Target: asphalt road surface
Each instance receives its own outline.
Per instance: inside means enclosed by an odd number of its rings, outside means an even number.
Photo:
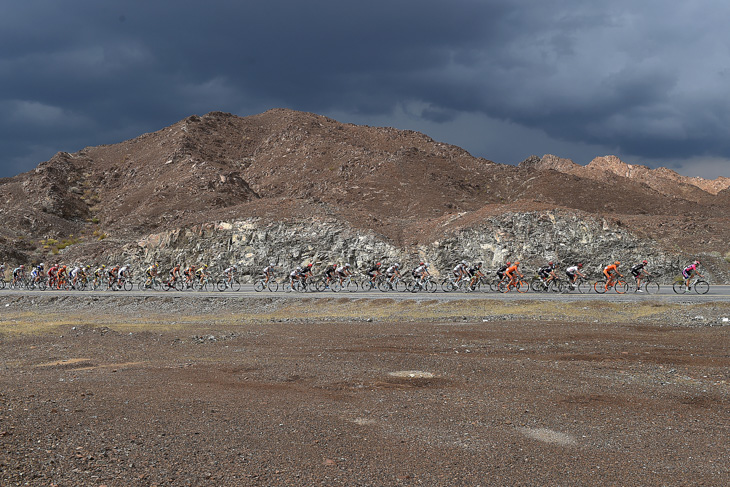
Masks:
[[[730,301],[730,285],[711,285],[707,294],[698,294],[693,291],[677,295],[668,284],[661,287],[658,293],[654,294],[628,292],[624,294],[619,294],[613,291],[603,294],[592,292],[581,294],[576,292],[566,293],[538,293],[530,291],[525,293],[513,292],[504,293],[494,292],[444,292],[440,290],[433,293],[419,292],[402,292],[360,291],[354,292],[340,291],[336,293],[330,291],[318,292],[272,292],[268,291],[254,292],[253,285],[243,284],[239,292],[225,291],[155,291],[151,290],[139,291],[136,285],[132,291],[47,291],[11,290],[7,288],[0,290],[0,297],[4,295],[80,295],[97,296],[121,294],[128,296],[147,296],[154,295],[200,297],[230,296],[251,297],[274,297],[283,299],[304,297],[313,298],[331,298],[335,296],[342,298],[392,299],[403,300],[424,298],[448,301],[470,299],[529,300],[557,301],[562,302],[604,300],[615,302],[628,302],[644,300],[657,300],[667,303],[696,303],[722,301]]]

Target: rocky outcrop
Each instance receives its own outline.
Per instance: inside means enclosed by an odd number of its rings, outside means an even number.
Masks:
[[[549,211],[545,212],[514,212],[488,218],[474,226],[458,230],[441,240],[410,248],[397,247],[378,234],[358,232],[339,221],[315,219],[307,221],[268,223],[255,219],[213,223],[151,235],[105,256],[111,262],[124,261],[140,267],[158,261],[165,269],[179,262],[185,264],[206,264],[219,270],[236,263],[249,279],[272,262],[282,273],[298,265],[312,262],[319,268],[329,263],[346,262],[362,270],[375,261],[399,262],[407,269],[422,261],[430,262],[436,274],[449,271],[459,260],[482,261],[487,269],[494,269],[507,260],[519,260],[528,274],[551,259],[561,262],[563,268],[574,263],[583,262],[588,273],[598,276],[603,266],[616,260],[622,261],[627,271],[630,264],[645,259],[649,260],[652,272],[672,277],[679,273],[681,267],[690,257],[663,251],[649,241],[636,237],[617,220],[603,219],[569,211]],[[718,278],[723,278],[724,270],[718,268]]]

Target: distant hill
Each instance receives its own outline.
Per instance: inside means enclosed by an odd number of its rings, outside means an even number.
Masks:
[[[555,208],[615,220],[644,238],[651,239],[666,247],[687,252],[727,252],[730,179],[706,180],[682,177],[672,171],[627,165],[612,156],[597,158],[585,167],[554,156],[532,157],[517,166],[503,165],[473,156],[461,148],[438,142],[418,132],[340,123],[324,116],[277,108],[248,118],[215,111],[203,116],[191,116],[171,126],[117,144],[86,148],[74,154],[59,153],[32,171],[0,181],[5,203],[1,211],[0,247],[6,259],[41,257],[57,249],[60,240],[95,253],[103,245],[123,246],[152,233],[217,221],[256,217],[264,221],[302,221],[316,217],[333,219],[360,231],[378,234],[394,245],[406,247],[432,242],[492,215],[516,211],[542,211]]]

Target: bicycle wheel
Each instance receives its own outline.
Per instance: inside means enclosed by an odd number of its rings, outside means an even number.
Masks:
[[[127,280],[123,283],[122,288],[126,291],[131,291],[133,288],[133,284],[131,281]]]
[[[438,283],[434,280],[430,279],[425,282],[425,291],[431,293],[432,293],[436,292],[438,288]],[[478,286],[478,282],[477,281],[476,286]]]
[[[589,282],[581,279],[577,282],[576,286],[579,292],[583,294],[589,293],[591,289],[591,286]]]
[[[518,280],[516,284],[516,290],[520,293],[525,293],[529,291],[530,287],[529,283],[527,281],[523,280]]]
[[[600,294],[604,294],[608,289],[607,290],[606,284],[607,284],[605,280],[599,280],[594,283],[593,287],[596,293]]]
[[[561,293],[565,290],[566,286],[566,283],[560,280],[554,280],[550,283],[548,291],[555,293]]]
[[[443,279],[441,283],[441,287],[444,292],[450,292],[454,290],[455,288],[453,283],[451,279],[445,278],[447,279]]]
[[[399,292],[403,292],[407,290],[407,282],[402,280],[398,280],[395,284],[395,290]]]
[[[546,288],[543,283],[542,280],[538,279],[533,279],[530,283],[530,288],[535,292],[542,292],[546,290]]]
[[[673,284],[673,291],[677,294],[683,294],[687,291],[687,287],[683,281],[675,281]]]
[[[282,284],[283,288],[283,291],[286,293],[292,292],[292,286],[290,282],[291,281],[286,281]]]
[[[694,289],[695,293],[700,294],[706,294],[709,290],[709,285],[706,281],[702,280],[697,280],[694,285]]]
[[[509,281],[507,281],[501,280],[498,284],[498,288],[499,292],[504,293],[509,292],[511,287],[510,285],[509,287]]]
[[[660,287],[659,283],[658,283],[654,281],[650,281],[645,283],[644,287],[645,291],[649,294],[657,294],[659,291]]]
[[[386,279],[378,283],[378,289],[382,292],[387,292],[391,290],[392,289],[391,282]]]
[[[358,284],[356,281],[348,280],[348,281],[344,287],[346,291],[351,292],[357,292],[358,290]]]
[[[278,291],[279,286],[278,282],[274,280],[270,280],[268,284],[267,283],[267,288],[270,292],[274,292]],[[239,288],[235,290],[240,290],[240,285],[237,281],[238,287]]]
[[[254,283],[254,289],[256,292],[260,292],[264,290],[265,286],[263,280],[259,280]],[[226,284],[223,280],[218,283],[222,282],[223,284],[223,289],[218,288],[222,291],[226,288],[225,284]]]
[[[339,292],[342,288],[342,286],[339,280],[334,280],[330,283],[329,287],[332,292]]]
[[[614,289],[616,293],[621,294],[622,294],[626,293],[629,287],[629,286],[626,281],[622,280],[618,280],[614,285]]]

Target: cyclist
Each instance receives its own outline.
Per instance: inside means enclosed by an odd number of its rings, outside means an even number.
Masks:
[[[265,283],[268,284],[269,281],[275,277],[274,274],[275,264],[271,262],[268,266],[263,269],[262,274],[262,275],[265,279]],[[235,265],[233,269],[236,269]]]
[[[56,274],[56,279],[57,289],[61,289],[61,287],[65,285],[68,280],[68,270],[66,265],[61,265],[58,270]]]
[[[551,261],[548,264],[538,269],[538,274],[542,281],[543,285],[546,289],[550,282],[551,281],[557,278],[556,272],[557,264]]]
[[[208,266],[209,265],[205,264],[199,268],[195,271],[195,275],[201,285],[203,283],[207,277],[207,272]]]
[[[468,273],[468,265],[466,261],[461,261],[454,267],[452,271],[455,277],[457,282],[461,281],[462,279],[466,279],[470,277]]]
[[[686,289],[690,289],[690,281],[693,276],[696,275],[700,277],[704,277],[698,272],[697,268],[701,263],[696,259],[693,263],[687,266],[683,269],[682,274],[685,280]]]
[[[429,266],[428,263],[420,262],[418,266],[412,270],[412,276],[417,280],[422,280],[428,277],[430,274],[428,270]]]
[[[641,284],[644,277],[649,275],[645,267],[648,263],[647,259],[641,262],[636,264],[631,267],[630,271],[636,282],[636,288],[635,292],[644,292],[641,288]]]
[[[386,276],[391,283],[395,278],[396,277],[400,277],[400,265],[399,263],[395,263],[388,267],[386,271]]]
[[[339,278],[340,285],[341,283],[342,285],[344,279],[352,275],[352,273],[350,269],[350,264],[348,263],[343,264],[345,265],[341,265],[337,267],[336,272]]]
[[[81,271],[81,267],[77,264],[77,265],[73,267],[69,273],[69,276],[71,280],[71,287],[75,289],[76,284],[79,277],[79,272]]]
[[[20,266],[14,269],[13,272],[13,282],[12,280],[13,285],[17,285],[25,276],[25,269],[24,265],[20,265]]]
[[[569,280],[569,284],[571,289],[573,289],[578,276],[579,276],[585,279],[585,275],[581,273],[580,269],[582,269],[583,265],[582,263],[578,263],[578,264],[568,267],[565,272]]]
[[[615,282],[617,276],[624,277],[618,270],[618,266],[621,264],[620,261],[615,261],[614,263],[607,266],[603,269],[603,273],[606,277],[607,282],[606,283],[606,290],[612,286]]]
[[[178,263],[170,270],[169,275],[168,286],[173,285],[180,277],[180,267],[181,267],[179,263]]]
[[[37,284],[41,280],[43,273],[44,269],[44,265],[45,264],[41,263],[34,267],[31,272],[31,276],[33,284]],[[0,272],[0,276],[2,275]]]
[[[289,275],[290,283],[292,287],[294,286],[294,282],[303,280],[305,274],[303,273],[305,272],[301,266],[297,266],[296,268],[291,271]]]
[[[508,262],[499,268],[496,272],[496,274],[500,280],[502,280],[507,269],[510,267],[512,263],[508,261]]]
[[[185,269],[183,273],[185,277],[185,281],[188,286],[190,286],[196,274],[196,269],[194,265],[192,265]]]
[[[325,287],[329,289],[329,284],[335,279],[336,271],[338,266],[330,262],[325,268],[323,274],[325,278]]]
[[[124,280],[131,279],[131,272],[129,265],[125,265],[118,269],[118,283],[120,287],[123,283]]]
[[[481,277],[485,277],[481,270],[483,263],[481,262],[477,262],[470,267],[467,271],[471,277],[470,286],[473,290],[477,282]]]
[[[145,273],[147,277],[146,281],[145,282],[145,287],[149,288],[152,284],[153,280],[155,279],[158,274],[159,263],[155,263],[146,269]]]
[[[105,272],[106,266],[104,265],[99,266],[94,272],[94,281],[96,285],[100,284],[103,278],[103,276]]]
[[[108,282],[108,289],[112,288],[112,287],[117,279],[118,273],[121,267],[117,264],[111,268],[107,270]]]
[[[369,276],[371,282],[374,283],[376,278],[381,275],[381,266],[382,266],[381,262],[377,262],[367,271],[367,275]]]
[[[509,278],[508,286],[510,287],[514,286],[517,282],[517,277],[516,279],[515,273],[519,275],[520,279],[524,277],[522,273],[519,270],[520,261],[516,261],[510,266],[505,270],[504,275]]]
[[[237,272],[237,267],[234,265],[227,267],[223,272],[223,273],[227,278],[226,283],[227,287],[230,287],[230,285],[233,279],[233,275]]]

